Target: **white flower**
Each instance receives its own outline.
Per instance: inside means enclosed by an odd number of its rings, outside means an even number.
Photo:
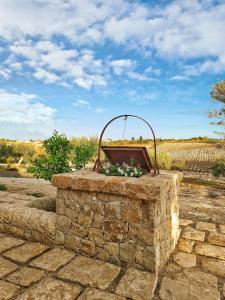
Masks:
[[[106,170],[107,175],[109,172],[109,170]]]
[[[130,176],[133,177],[134,175],[134,173],[131,173]]]
[[[127,172],[126,174],[125,172],[125,176],[128,176]]]

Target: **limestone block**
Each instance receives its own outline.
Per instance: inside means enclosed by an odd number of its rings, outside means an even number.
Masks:
[[[103,231],[99,229],[94,228],[90,228],[88,234],[89,240],[95,243],[96,245],[100,246],[104,244],[104,240]]]
[[[212,232],[215,232],[216,230],[216,225],[212,223],[204,222],[197,222],[196,227],[196,229],[200,230],[204,230]]]
[[[67,279],[71,281],[74,281],[86,286],[96,287],[105,290],[118,275],[120,272],[120,268],[111,264],[104,262],[88,258],[83,256],[79,256],[71,261],[71,262],[60,270],[58,274],[58,278]]]
[[[91,288],[89,288],[85,290],[78,299],[79,300],[113,300],[126,300],[126,298],[113,294],[106,292]]]
[[[25,241],[10,237],[4,236],[2,237],[0,237],[0,253],[1,253],[13,247],[21,245],[25,243]]]
[[[121,205],[120,207],[121,203],[118,201],[115,201],[107,203],[105,205],[105,216],[106,218],[115,219],[120,219],[121,217]]]
[[[195,267],[196,265],[196,255],[183,252],[178,252],[174,254],[173,259],[176,263],[183,267],[188,268]]]
[[[0,279],[1,279],[13,271],[15,271],[18,267],[17,265],[7,260],[2,257],[0,257]]]
[[[129,222],[134,223],[140,222],[142,218],[141,201],[134,200],[130,199],[125,199],[123,202],[124,205],[122,211],[122,219]]]
[[[119,257],[122,261],[131,262],[131,263],[135,261],[135,252],[136,248],[135,245],[123,243],[121,243],[119,247]]]
[[[111,219],[113,220],[104,220],[103,225],[104,232],[106,240],[109,241],[115,242],[123,240],[124,236],[125,231],[126,233],[125,224],[119,221],[120,220],[115,220]]]
[[[225,234],[213,233],[211,233],[208,238],[209,243],[221,246],[224,246],[225,248]]]
[[[11,283],[0,280],[0,300],[7,300],[11,299],[11,298],[16,296],[19,292],[19,286],[16,285]]]
[[[92,242],[88,240],[82,239],[80,241],[80,251],[88,255],[93,256],[95,253],[95,244]]]
[[[152,299],[156,285],[157,279],[156,281],[156,276],[150,273],[137,270],[133,268],[129,268],[126,273],[122,278],[119,283],[117,288],[116,289],[116,293],[119,295],[130,298],[135,300],[146,299]]]
[[[225,260],[225,248],[223,247],[213,245],[206,243],[200,242],[196,242],[196,244],[194,248],[194,251],[198,254],[215,258],[219,258],[220,259]]]
[[[199,241],[204,241],[205,237],[205,232],[197,230],[193,228],[189,227],[185,228],[182,232],[182,237],[188,239]]]
[[[135,240],[139,243],[145,245],[153,245],[154,241],[154,232],[153,230],[149,228],[149,226],[142,224],[132,224],[129,226],[129,230],[128,235],[129,239]]]
[[[107,242],[106,244],[106,248],[105,246],[107,252],[111,255],[116,256],[118,256],[119,252],[119,244],[111,242]]]
[[[218,276],[225,277],[225,261],[223,260],[206,257],[203,257],[202,263],[202,267],[204,271],[209,272],[213,274]]]
[[[192,220],[184,219],[180,218],[182,219],[179,219],[179,225],[182,226],[188,226],[194,223],[193,222]]]
[[[194,248],[195,241],[191,240],[184,239],[180,238],[178,241],[178,243],[177,247],[179,251],[190,253],[193,251],[193,246]]]
[[[26,287],[33,283],[37,282],[45,276],[45,272],[44,271],[32,268],[28,268],[24,267],[23,268],[13,273],[7,277],[7,280],[15,284],[22,285],[20,286]]]

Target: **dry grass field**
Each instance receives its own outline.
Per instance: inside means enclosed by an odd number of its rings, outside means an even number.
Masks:
[[[159,152],[164,153],[169,153],[172,157],[173,161],[185,161],[185,170],[193,172],[209,172],[211,168],[216,161],[220,160],[225,159],[225,143],[216,144],[212,143],[187,142],[186,142],[164,142],[161,144],[159,144],[157,148]]]

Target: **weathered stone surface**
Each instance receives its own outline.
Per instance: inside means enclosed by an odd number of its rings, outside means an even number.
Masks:
[[[190,253],[193,251],[193,247],[195,243],[196,242],[192,240],[184,239],[180,238],[178,241],[177,247],[179,251]]]
[[[173,259],[176,263],[183,267],[188,268],[195,267],[196,265],[196,255],[183,252],[179,252],[175,254],[174,253]]]
[[[194,248],[194,249],[197,254],[201,254],[202,255],[220,259],[225,260],[225,248],[223,247],[212,245],[207,243],[197,242]]]
[[[216,231],[216,227],[215,224],[206,222],[197,222],[196,227],[196,229],[200,230],[204,230],[212,232],[215,232]]]
[[[71,261],[69,264],[59,271],[58,276],[63,279],[69,279],[67,280],[78,282],[83,285],[88,285],[92,287],[96,287],[102,289],[106,289],[110,284],[118,275],[120,271],[120,268],[111,264],[96,260],[81,256],[79,256]]]
[[[105,216],[106,218],[119,219],[121,218],[121,212],[120,201],[113,201],[115,202],[110,202],[105,204]]]
[[[121,243],[119,249],[119,258],[123,261],[130,262],[134,262],[135,258],[135,252],[136,248],[135,245],[131,244]]]
[[[95,244],[100,246],[104,244],[104,240],[103,231],[99,229],[93,228],[92,227],[89,231],[88,235],[90,240],[91,241],[95,243]]]
[[[202,263],[202,267],[204,271],[209,272],[215,275],[222,276],[220,277],[225,277],[225,261],[223,260],[206,257],[203,257]]]
[[[187,226],[193,224],[193,221],[192,220],[184,219],[179,219],[179,225],[182,226]]]
[[[44,271],[32,268],[27,268],[25,267],[11,274],[7,277],[7,280],[15,284],[20,285],[26,287],[30,285],[32,283],[34,283],[38,281],[44,277],[45,276],[45,272]]]
[[[95,192],[127,196],[133,198],[137,198],[144,199],[150,201],[155,201],[159,195],[160,186],[165,182],[178,182],[181,178],[180,174],[165,173],[161,174],[155,178],[150,175],[152,174],[147,174],[139,178],[123,177],[110,177],[106,178],[106,176],[92,171],[91,169],[84,169],[77,172],[73,173],[62,174],[54,175],[52,179],[52,185],[62,189],[66,189],[69,188],[73,190]]]
[[[25,243],[25,241],[10,237],[0,237],[0,253],[1,253],[13,247],[21,245],[24,243]]]
[[[130,298],[134,300],[148,299],[152,299],[156,285],[156,276],[151,273],[140,271],[133,268],[129,268],[126,273],[122,278],[120,281],[116,290],[116,293],[122,296],[124,296]]]
[[[176,273],[181,271],[182,269],[183,268],[179,265],[173,262],[170,262],[172,263],[168,263],[164,268],[164,271],[168,273]]]
[[[188,227],[184,229],[182,233],[182,237],[188,239],[199,241],[204,241],[205,237],[205,232],[200,231],[190,227]]]
[[[126,205],[123,207],[122,214],[122,219],[129,222],[136,223],[140,221],[142,217],[141,203],[142,202],[129,199],[127,199],[122,202]]]
[[[74,300],[79,294],[81,290],[81,288],[78,284],[74,285],[58,280],[51,278],[46,278],[36,285],[35,285],[27,290],[20,296],[18,300],[63,300]]]
[[[16,296],[19,291],[19,287],[11,283],[0,280],[0,300],[8,300],[15,296]]]
[[[88,240],[82,239],[80,241],[80,251],[91,256],[93,256],[95,253],[95,244],[92,242]]]
[[[208,241],[212,244],[218,245],[220,246],[224,246],[225,248],[225,234],[213,233],[211,233],[208,238]]]
[[[150,229],[149,226],[141,224],[133,224],[129,226],[128,238],[135,240],[142,244],[147,245],[153,245],[154,241],[154,234],[153,230]]]
[[[79,300],[125,300],[125,298],[117,295],[106,292],[91,288],[89,288],[85,290],[78,299]]]
[[[37,243],[25,243],[25,244],[16,248],[9,250],[8,251],[4,253],[4,256],[9,258],[15,261],[17,261],[21,263],[23,263],[36,256],[42,253],[49,248],[48,247],[48,246]]]
[[[46,252],[37,258],[33,260],[30,264],[32,266],[36,267],[49,271],[55,271],[60,267],[64,265],[72,259],[75,255],[74,253],[64,250],[57,248],[55,248],[51,250],[47,252]]]
[[[2,257],[0,257],[0,279],[1,279],[10,273],[18,268],[19,267],[15,264],[7,260]]]
[[[105,246],[107,252],[111,255],[116,256],[119,254],[119,245],[116,243],[111,242],[107,242],[106,244],[106,248]]]
[[[221,233],[225,234],[225,225],[219,225],[220,231]]]
[[[104,220],[103,226],[106,239],[106,240],[110,241],[115,242],[122,240],[124,236],[123,233],[124,235],[125,228],[124,230],[125,224],[117,220]]]
[[[193,269],[189,270],[185,270],[181,273],[175,274],[173,275],[173,279],[168,277],[164,277],[162,281],[159,296],[160,294],[160,299],[165,300],[171,299],[174,300],[188,300],[192,299],[197,300],[220,300],[220,294],[218,290],[217,278],[215,276]]]
[[[223,285],[223,295],[225,298],[225,282]]]

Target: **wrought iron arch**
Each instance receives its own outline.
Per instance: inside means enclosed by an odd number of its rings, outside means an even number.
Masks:
[[[154,164],[153,168],[154,172],[154,175],[159,174],[159,170],[157,160],[157,155],[156,140],[154,131],[150,124],[144,119],[143,118],[136,115],[128,114],[123,114],[125,115],[120,115],[115,117],[108,122],[103,129],[100,136],[99,140],[98,149],[97,158],[94,165],[93,170],[96,170],[97,167],[102,166],[101,159],[100,160],[101,154],[101,149],[103,136],[107,128],[111,123],[117,119],[122,118],[126,119],[125,120],[129,117],[133,117],[139,119],[145,123],[149,127],[153,137],[154,153]]]

